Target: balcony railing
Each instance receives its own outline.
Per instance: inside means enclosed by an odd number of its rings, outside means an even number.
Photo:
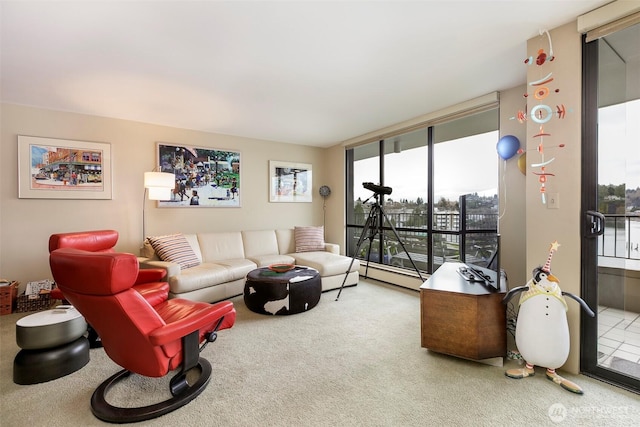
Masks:
[[[432,273],[446,261],[454,260],[474,263],[482,265],[488,261],[496,250],[497,242],[497,226],[498,214],[490,213],[481,213],[465,214],[461,225],[461,214],[457,212],[435,213],[433,219],[432,243],[433,249],[433,271],[429,271],[429,259],[430,255],[426,213],[422,214],[387,211],[386,215],[389,222],[393,224],[408,254],[403,251],[402,247],[396,239],[390,226],[385,222],[382,227],[383,235],[383,245],[378,234],[371,245],[370,261],[409,269],[413,268],[409,256],[420,270]],[[368,211],[354,215],[354,224],[348,227],[351,243],[347,249],[352,253],[355,249],[368,215]],[[366,240],[356,257],[366,259],[369,245]],[[383,256],[378,255],[382,251]]]
[[[480,265],[491,256],[495,248],[498,214],[466,214],[465,231],[460,226],[460,213],[454,212],[433,214],[433,271],[446,261],[462,260]],[[604,257],[635,260],[640,260],[640,214],[611,214],[605,216],[605,233],[598,238],[598,255]],[[428,242],[427,215],[394,211],[386,213],[388,219],[395,227],[411,258],[420,270],[429,272],[428,267],[430,252]],[[390,227],[385,223],[383,229],[384,246],[382,260],[379,254],[381,248],[379,235],[372,243],[370,261],[409,269],[413,268],[406,254],[396,240]],[[355,225],[349,226],[351,238],[350,251],[354,251],[369,212],[354,215]],[[366,241],[357,257],[365,259],[368,245]],[[465,244],[460,247],[461,241]]]
[[[598,256],[640,260],[640,215],[636,214],[605,214],[605,223],[604,234],[598,237]]]

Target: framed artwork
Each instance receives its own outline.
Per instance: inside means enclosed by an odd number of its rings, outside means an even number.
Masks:
[[[304,163],[297,163],[278,161],[269,161],[270,177],[270,202],[312,202],[312,165]]]
[[[107,143],[68,140],[18,135],[18,198],[66,199],[112,199],[112,170],[111,145]]]
[[[158,171],[172,173],[175,177],[175,186],[170,199],[157,202],[159,207],[241,207],[241,153],[237,151],[213,148],[185,146],[166,143],[158,143]]]

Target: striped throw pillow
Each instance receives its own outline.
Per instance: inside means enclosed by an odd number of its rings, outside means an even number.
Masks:
[[[324,232],[324,226],[310,226],[298,227],[296,226],[294,230],[294,236],[295,240],[296,252],[325,251]]]
[[[147,239],[157,254],[160,259],[164,261],[178,263],[181,267],[181,269],[185,269],[199,265],[201,263],[186,239],[183,234],[173,234],[171,235],[148,237]]]

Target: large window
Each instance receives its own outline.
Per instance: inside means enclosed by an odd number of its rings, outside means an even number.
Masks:
[[[375,263],[431,273],[447,260],[458,260],[486,264],[496,250],[496,242],[498,207],[498,156],[495,149],[498,138],[498,109],[491,110],[391,137],[347,150],[347,253]],[[368,182],[392,189],[390,194],[379,194],[366,187]]]

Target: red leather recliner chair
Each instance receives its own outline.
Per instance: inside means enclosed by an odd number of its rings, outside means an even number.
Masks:
[[[115,253],[114,249],[119,237],[119,233],[115,230],[95,230],[91,231],[60,233],[51,235],[49,239],[49,253],[61,248],[73,248],[93,252]],[[138,275],[134,284],[133,289],[137,291],[153,306],[168,300],[169,284],[161,280],[166,276],[166,270],[162,269],[145,269],[139,271]],[[91,348],[101,347],[101,339],[89,323],[88,332],[88,338]],[[53,299],[66,300],[60,288],[54,288],[49,296]]]
[[[218,330],[232,327],[235,322],[236,313],[232,302],[223,302],[211,304],[181,299],[168,299],[154,306],[132,287],[138,276],[138,260],[133,254],[91,252],[69,248],[53,250],[50,255],[50,265],[53,277],[66,298],[93,326],[101,337],[105,352],[115,362],[124,368],[101,384],[92,395],[91,406],[94,415],[104,421],[116,423],[136,422],[161,416],[186,404],[202,392],[208,383],[211,373],[211,363],[198,355],[207,343],[215,341]],[[107,402],[106,396],[111,386],[131,373],[152,377],[161,377],[180,367],[180,371],[170,380],[170,390],[173,397],[163,402],[141,408],[117,408]],[[194,368],[201,374],[193,384],[187,383],[186,374]]]

